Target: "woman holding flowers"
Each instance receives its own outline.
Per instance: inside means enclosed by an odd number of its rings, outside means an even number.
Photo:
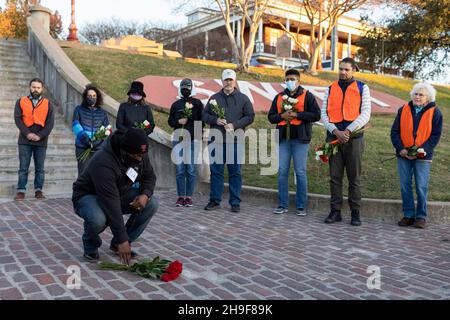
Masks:
[[[155,125],[151,108],[145,101],[146,96],[143,83],[138,81],[132,82],[131,87],[127,94],[128,96],[128,101],[120,104],[116,121],[116,129],[124,132],[131,128],[139,128],[144,130],[147,136],[153,132]]]
[[[168,123],[173,129],[185,131],[173,136],[179,137],[172,142],[176,157],[176,178],[178,198],[176,202],[176,207],[190,207],[193,205],[192,196],[194,191],[196,178],[196,172],[195,161],[196,155],[201,149],[203,123],[202,118],[203,105],[201,101],[193,97],[195,94],[194,82],[190,79],[183,79],[180,84],[179,89],[179,99],[172,104],[168,121]],[[196,123],[200,130],[195,131]],[[175,148],[181,143],[182,148]]]
[[[82,95],[82,103],[74,109],[72,125],[72,130],[75,136],[76,155],[78,162],[78,174],[79,176],[86,166],[90,157],[91,153],[97,151],[103,143],[104,139],[95,139],[95,135],[101,127],[105,128],[109,126],[109,121],[106,112],[100,107],[103,103],[103,98],[99,89],[91,85],[87,85]],[[87,150],[89,150],[89,156],[81,160],[81,154],[86,154]]]
[[[304,89],[299,84],[300,74],[296,69],[286,70],[285,77],[286,89],[275,97],[268,115],[269,123],[276,124],[279,131],[279,171],[278,176],[279,206],[273,211],[276,215],[288,212],[289,202],[289,188],[288,184],[291,158],[294,162],[294,168],[297,182],[296,203],[296,214],[300,216],[306,215],[307,195],[307,155],[312,132],[312,124],[320,119],[320,109],[313,94]]]
[[[398,226],[409,226],[413,225],[417,228],[424,228],[426,223],[427,213],[427,199],[429,176],[430,168],[434,149],[437,145],[440,139],[442,130],[443,120],[442,114],[437,107],[435,102],[436,90],[429,83],[416,83],[411,92],[411,96],[412,100],[399,109],[391,130],[391,140],[397,154],[398,172],[400,180],[403,212],[404,217],[398,222]],[[417,198],[417,208],[415,208],[412,181],[414,175]]]

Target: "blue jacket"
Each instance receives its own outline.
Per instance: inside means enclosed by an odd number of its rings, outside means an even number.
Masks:
[[[109,121],[106,113],[101,107],[95,108],[90,108],[85,106],[81,104],[74,109],[72,125],[72,130],[75,136],[75,143],[76,147],[85,149],[89,147],[91,140],[95,133],[101,126],[105,126],[109,125]],[[94,144],[94,149],[97,149],[103,141],[99,141]]]
[[[425,158],[422,160],[431,160],[433,156],[433,151],[440,139],[442,131],[443,122],[443,118],[442,114],[436,106],[432,121],[432,130],[431,134],[429,138],[421,147],[425,150],[426,154]],[[401,107],[398,112],[391,129],[391,140],[393,145],[396,150],[397,156],[401,150],[405,148],[401,140],[400,133],[400,121],[402,112],[404,107]],[[430,109],[431,107],[435,106],[435,102],[431,102],[421,110],[418,114],[412,109],[413,125],[414,130],[413,131],[414,137],[416,134],[420,120],[426,110]],[[409,107],[414,108],[411,100],[409,103]]]

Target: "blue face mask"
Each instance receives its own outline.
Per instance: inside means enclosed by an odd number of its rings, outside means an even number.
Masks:
[[[292,92],[293,91],[296,89],[297,85],[297,81],[292,81],[293,80],[289,81],[285,81],[286,86],[288,90]]]

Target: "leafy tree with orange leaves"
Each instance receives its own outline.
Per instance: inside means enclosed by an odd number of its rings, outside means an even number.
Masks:
[[[4,9],[0,8],[0,37],[9,38],[17,38],[21,39],[26,38],[27,34],[26,18],[28,15],[28,1],[24,0],[7,0],[6,4]]]

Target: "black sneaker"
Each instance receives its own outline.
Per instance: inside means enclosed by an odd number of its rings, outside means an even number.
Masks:
[[[356,226],[360,226],[362,224],[360,220],[360,215],[359,210],[352,210],[351,213],[351,225]]]
[[[114,254],[119,255],[118,248],[118,246],[111,244],[110,247],[110,249]],[[138,257],[138,255],[135,251],[131,250],[131,258],[134,259]]]
[[[332,210],[329,214],[327,218],[326,218],[324,222],[327,223],[333,223],[342,221],[341,213],[340,210]]]
[[[235,212],[236,213],[240,212],[240,205],[232,205],[231,208],[231,212]]]
[[[98,253],[94,253],[88,254],[89,253],[84,253],[83,255],[84,259],[88,261],[89,262],[97,262],[99,259],[99,255]]]
[[[220,208],[220,204],[219,204],[214,201],[210,201],[204,208],[204,210],[209,210],[207,211],[218,209]]]

